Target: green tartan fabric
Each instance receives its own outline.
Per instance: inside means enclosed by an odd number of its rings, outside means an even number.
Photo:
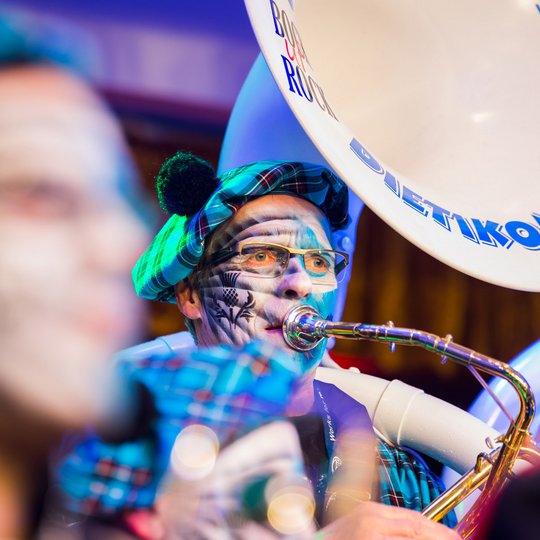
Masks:
[[[149,299],[175,303],[173,286],[189,275],[195,268],[204,251],[204,240],[208,235],[249,201],[268,194],[289,194],[304,198],[318,207],[327,215],[333,230],[345,228],[349,224],[348,207],[348,190],[343,181],[325,167],[313,164],[294,162],[261,161],[233,169],[222,175],[218,187],[199,211],[191,216],[172,215],[133,268],[133,279],[137,295]]]

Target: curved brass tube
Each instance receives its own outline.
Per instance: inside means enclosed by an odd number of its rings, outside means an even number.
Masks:
[[[509,382],[518,394],[519,402],[519,412],[502,439],[501,446],[488,455],[479,455],[475,466],[455,484],[423,510],[423,514],[432,519],[439,520],[477,488],[485,485],[480,496],[458,525],[457,529],[464,539],[469,537],[477,527],[484,508],[500,493],[509,477],[515,461],[532,440],[529,430],[535,414],[535,400],[529,385],[522,375],[505,363],[494,359],[452,342],[452,338],[448,336],[444,338],[425,332],[413,329],[394,327],[392,323],[384,325],[373,325],[357,323],[334,322],[323,319],[316,310],[308,306],[297,306],[287,314],[283,322],[283,331],[285,339],[292,348],[302,351],[313,349],[323,338],[332,336],[343,339],[362,339],[422,347],[464,366],[471,366],[490,375],[501,377]]]

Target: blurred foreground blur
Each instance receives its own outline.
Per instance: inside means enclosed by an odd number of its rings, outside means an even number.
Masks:
[[[113,353],[136,337],[143,309],[131,291],[130,269],[146,240],[146,225],[128,197],[137,179],[118,124],[94,92],[77,76],[41,55],[39,49],[31,49],[32,39],[40,32],[15,14],[3,11],[0,15],[0,42],[3,48],[0,69],[0,293],[0,332],[2,347],[0,366],[0,491],[0,538],[26,538],[31,528],[34,496],[42,491],[47,452],[64,428],[79,428],[88,423],[100,423],[111,407],[109,364]]]

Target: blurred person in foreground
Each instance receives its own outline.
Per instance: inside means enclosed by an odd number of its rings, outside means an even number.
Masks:
[[[141,434],[119,444],[90,436],[59,467],[59,478],[68,496],[67,504],[74,512],[110,519],[141,538],[263,538],[265,533],[278,537],[311,538],[316,527],[321,529],[322,538],[350,539],[391,538],[456,539],[459,535],[445,526],[427,520],[419,513],[443,488],[418,455],[375,438],[366,409],[335,386],[314,380],[316,369],[325,354],[325,341],[309,352],[295,352],[285,344],[281,328],[283,317],[293,306],[310,305],[325,317],[332,315],[338,282],[347,264],[347,255],[333,250],[331,233],[348,224],[347,186],[326,167],[298,162],[259,162],[236,168],[216,178],[210,165],[194,155],[180,152],[164,164],[156,180],[161,207],[172,215],[135,266],[133,274],[137,294],[145,298],[176,303],[196,342],[184,351],[150,354],[151,348],[122,353],[120,367],[125,377],[141,382],[152,394],[156,416]],[[293,532],[276,524],[268,485],[276,475],[285,478],[296,469],[294,454],[302,461],[313,499],[313,526]],[[190,474],[191,461],[200,463],[206,452],[199,438],[184,438],[195,427],[212,428],[217,447],[225,447],[200,476]],[[272,427],[271,420],[288,418],[296,429],[271,436],[261,431]],[[265,503],[260,510],[256,495],[248,502],[256,487]],[[365,464],[376,473],[363,474]],[[354,450],[367,450],[360,459]],[[289,448],[288,458],[278,452]],[[250,527],[259,527],[257,535]]]
[[[108,372],[112,354],[139,335],[142,307],[129,291],[128,271],[147,236],[146,226],[134,206],[137,178],[118,124],[94,91],[70,69],[75,45],[70,37],[62,44],[62,27],[43,27],[21,14],[0,10],[0,216],[0,333],[2,345],[0,367],[0,538],[28,538],[32,533],[45,489],[48,453],[64,428],[79,429],[88,424],[101,425],[109,417]]]

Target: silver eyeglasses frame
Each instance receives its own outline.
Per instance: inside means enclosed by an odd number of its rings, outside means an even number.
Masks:
[[[234,248],[228,248],[219,250],[208,256],[204,266],[215,265],[221,264],[230,260],[236,257],[244,255],[244,250],[248,247],[275,248],[287,253],[287,258],[281,262],[283,263],[275,266],[280,270],[278,273],[267,274],[261,273],[248,269],[242,267],[242,263],[238,262],[239,269],[257,277],[266,278],[274,278],[279,277],[284,274],[289,264],[291,255],[298,255],[302,257],[302,262],[306,271],[314,283],[329,284],[336,284],[342,281],[345,274],[345,270],[349,262],[349,255],[345,252],[331,249],[321,248],[300,249],[294,248],[279,244],[269,242],[245,240],[241,242]],[[327,277],[323,277],[315,275],[306,268],[305,256],[310,254],[317,255],[330,254],[330,258],[336,259],[340,259],[331,275]]]

